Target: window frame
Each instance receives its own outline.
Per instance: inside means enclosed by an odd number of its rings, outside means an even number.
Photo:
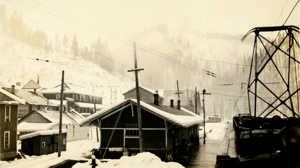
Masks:
[[[3,140],[4,144],[4,150],[10,149],[10,131],[4,131],[4,142]],[[6,139],[7,137],[7,141]]]
[[[4,122],[11,122],[11,106],[9,105],[5,105],[5,111]],[[7,110],[8,107],[8,112]]]

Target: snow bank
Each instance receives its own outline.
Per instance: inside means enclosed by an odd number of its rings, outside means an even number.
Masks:
[[[134,156],[124,156],[117,160],[109,160],[108,162],[104,163],[103,163],[96,159],[97,167],[106,168],[113,168],[111,167],[118,168],[139,168],[143,167],[150,168],[184,168],[181,164],[174,162],[165,162],[161,161],[161,159],[155,155],[149,152],[144,152],[138,154]],[[79,163],[75,164],[72,168],[83,168],[90,167],[91,163],[91,158],[88,162],[84,163]]]

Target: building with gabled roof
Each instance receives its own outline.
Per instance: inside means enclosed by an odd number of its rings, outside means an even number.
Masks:
[[[38,131],[52,130],[59,129],[59,111],[47,110],[32,110],[34,111],[30,113],[25,116],[19,120],[18,129],[19,133],[20,131],[20,136]],[[71,111],[64,111],[62,114],[62,128],[67,130],[68,134],[67,141],[72,141],[76,140],[89,139],[89,128],[83,128],[79,126],[79,122],[83,119],[85,118],[79,113],[74,110],[69,110]]]
[[[150,102],[148,103],[154,102],[154,96],[152,95],[156,94],[159,94],[159,101],[160,105],[163,104],[164,100],[163,92],[158,90],[153,90],[143,86],[139,86],[140,100],[144,101],[145,102]],[[127,91],[123,93],[124,99],[135,98],[136,98],[136,87],[134,87],[132,88]]]
[[[102,101],[102,97],[97,94],[94,92],[87,89],[83,87],[77,86],[73,84],[68,83],[64,83],[63,88],[63,98],[66,109],[69,110],[72,108],[76,110],[77,112],[82,113],[88,113],[90,114],[96,111],[93,109],[100,110],[102,109],[106,106],[103,106]],[[61,86],[61,84],[51,89],[44,90],[40,92],[43,96],[50,100],[51,102],[56,103],[60,100]]]
[[[5,90],[0,88],[0,143],[1,141],[0,150],[0,160],[7,160],[14,159],[17,155],[17,136],[18,130],[17,132],[18,116],[18,106],[21,104],[25,104],[25,101]]]
[[[164,106],[159,104],[158,99],[159,95],[155,94],[154,102],[148,103],[140,101],[144,147],[144,150],[155,154],[164,160],[170,155],[175,155],[184,153],[188,146],[191,144],[199,144],[199,125],[202,121],[201,117],[185,109],[180,107],[180,101],[178,106],[174,107],[173,101],[170,101],[170,106]],[[99,127],[101,140],[99,149],[101,158],[107,158],[112,157],[113,151],[122,151],[131,154],[139,153],[139,134],[137,114],[137,103],[136,99],[127,99],[112,105],[86,118],[80,122],[80,126],[84,127],[93,126]],[[122,152],[118,155],[121,156]],[[185,146],[186,148],[181,148]]]
[[[42,131],[38,131],[24,135],[20,136],[21,144],[21,151],[27,155],[33,155],[38,156],[46,154],[50,154],[56,152],[58,152],[59,140],[58,142],[59,136],[59,130],[44,130]],[[67,135],[67,131],[66,129],[62,129],[61,133],[62,137],[62,141],[60,143],[61,151],[66,151],[67,145],[66,141]]]
[[[13,95],[26,102],[22,105],[19,105],[18,110],[18,118],[21,118],[29,113],[35,109],[39,110],[48,109],[53,110],[57,110],[60,108],[56,104],[49,102],[46,98],[39,94],[34,91],[30,91],[22,89],[16,89],[14,85],[12,85],[11,88],[2,88],[7,92],[8,92]],[[0,92],[0,95],[2,94],[4,94]],[[0,100],[1,100],[1,96],[0,96]]]

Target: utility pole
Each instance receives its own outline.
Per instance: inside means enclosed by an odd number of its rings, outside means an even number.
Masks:
[[[195,114],[197,114],[197,94],[198,96],[197,91],[197,87],[195,87]]]
[[[182,94],[182,92],[180,92],[179,88],[178,79],[177,82],[177,91],[178,92],[174,93],[178,95],[178,100],[180,100],[180,94]]]
[[[138,119],[139,135],[139,140],[140,148],[140,152],[143,152],[143,140],[142,125],[142,121],[140,102],[139,87],[138,76],[138,72],[145,69],[141,68],[137,68],[137,64],[136,47],[134,42],[134,63],[135,69],[131,70],[128,70],[128,72],[135,72],[136,89],[137,105],[137,113]]]
[[[205,95],[211,95],[211,93],[206,93],[206,91],[204,88],[203,93],[203,121],[204,135],[204,139],[203,144],[205,144],[206,133],[205,130],[205,100],[204,99]]]
[[[62,71],[62,81],[61,86],[60,101],[60,108],[59,123],[59,129],[58,144],[58,157],[62,156],[61,155],[62,143],[62,119],[63,103],[63,99],[64,83],[64,71]]]

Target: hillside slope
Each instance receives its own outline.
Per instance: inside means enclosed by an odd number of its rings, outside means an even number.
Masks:
[[[30,80],[37,81],[38,76],[41,87],[50,88],[58,85],[61,83],[62,75],[62,71],[64,71],[64,82],[71,83],[85,87],[90,90],[94,90],[104,97],[104,104],[109,104],[117,100],[122,99],[122,94],[116,94],[117,92],[121,93],[134,86],[134,84],[132,80],[116,73],[112,74],[98,66],[88,61],[86,61],[81,58],[74,59],[72,55],[56,52],[49,54],[46,53],[42,50],[24,45],[3,33],[0,33],[1,62],[0,63],[0,86],[6,86],[15,85],[18,81],[22,86]]]

